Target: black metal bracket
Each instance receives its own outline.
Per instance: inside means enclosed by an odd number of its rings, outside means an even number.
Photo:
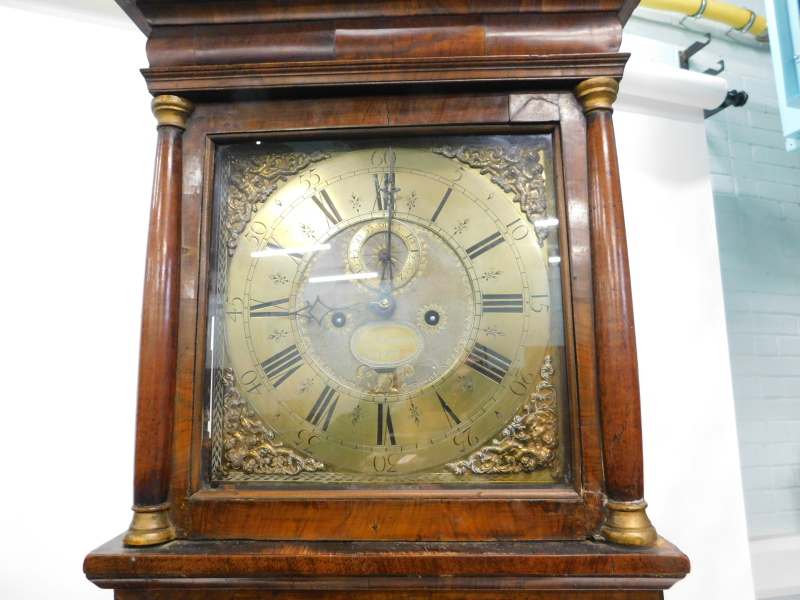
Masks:
[[[704,42],[699,41],[692,44],[684,50],[679,51],[679,56],[680,68],[687,70],[689,69],[689,59],[711,43],[711,34],[705,33],[706,41]]]
[[[730,90],[727,93],[726,97],[720,106],[714,109],[708,110],[704,110],[704,116],[706,119],[714,115],[731,106],[738,107],[744,106],[748,100],[748,94],[743,91]]]
[[[725,69],[725,65],[724,60],[718,60],[718,69],[709,68],[702,72],[706,74],[715,76],[721,74]]]

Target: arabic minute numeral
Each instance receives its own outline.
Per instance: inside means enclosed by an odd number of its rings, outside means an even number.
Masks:
[[[477,437],[471,434],[471,428],[468,428],[463,431],[459,433],[454,436],[453,441],[456,446],[460,446],[461,452],[466,452],[468,446],[471,448],[477,445],[478,441],[479,441]]]
[[[395,472],[395,468],[400,457],[400,453],[395,453],[387,455],[378,454],[373,457],[373,467],[375,471],[383,473],[387,472]]]
[[[322,443],[321,439],[308,430],[304,429],[298,430],[296,442],[298,448],[309,454],[314,454],[312,448]]]
[[[252,393],[261,394],[260,388],[264,385],[258,381],[257,374],[252,370],[251,370],[244,373],[239,379],[245,392]]]
[[[536,299],[549,298],[549,295],[531,295],[531,310],[534,312],[539,313],[546,308],[549,313],[550,304],[545,304],[539,300]]]
[[[510,232],[511,235],[514,240],[519,241],[525,238],[530,233],[530,229],[525,223],[521,223],[522,219],[519,218],[506,225],[506,229]],[[512,230],[511,227],[515,225],[516,225]],[[515,224],[520,223],[517,225]]]
[[[237,316],[242,315],[243,313],[243,302],[241,298],[237,297],[226,303],[231,307],[231,310],[226,311],[226,314],[234,321],[232,322],[237,322]]]
[[[521,374],[519,379],[515,380],[510,384],[509,389],[512,393],[518,396],[528,396],[528,389],[535,380],[534,376],[529,373],[527,374]]]
[[[315,173],[313,173],[314,169],[313,168],[304,176],[300,176],[301,183],[306,185],[305,192],[310,190],[321,182],[321,179],[319,175]]]

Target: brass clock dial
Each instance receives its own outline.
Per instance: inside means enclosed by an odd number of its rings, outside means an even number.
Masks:
[[[336,153],[291,177],[266,200],[241,234],[227,270],[224,340],[228,360],[244,397],[286,448],[321,462],[329,470],[383,477],[444,470],[444,464],[467,455],[498,436],[529,399],[533,377],[546,357],[552,329],[547,249],[540,246],[536,230],[507,193],[487,177],[431,150],[399,147],[372,148]]]

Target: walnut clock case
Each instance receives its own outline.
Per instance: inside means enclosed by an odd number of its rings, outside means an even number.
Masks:
[[[147,81],[159,130],[147,260],[137,420],[133,520],[127,532],[87,555],[84,567],[89,579],[122,599],[210,598],[516,598],[655,599],[688,572],[688,559],[656,533],[645,512],[636,354],[624,228],[611,114],[626,56],[618,53],[621,28],[636,2],[332,2],[222,1],[202,3],[117,0],[148,37]]]

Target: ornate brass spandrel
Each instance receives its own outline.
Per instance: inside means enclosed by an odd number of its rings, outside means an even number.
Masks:
[[[227,478],[232,470],[249,475],[296,475],[302,472],[312,472],[326,469],[324,464],[312,458],[302,458],[279,442],[273,442],[275,434],[267,428],[236,387],[236,378],[232,369],[228,368],[223,373],[222,382],[224,390],[222,412],[223,432],[221,465],[214,475],[216,479]]]
[[[531,473],[538,470],[548,469],[555,480],[561,478],[563,471],[561,456],[559,451],[558,432],[557,392],[552,382],[554,370],[549,354],[544,359],[540,372],[540,381],[522,410],[502,432],[502,438],[474,453],[465,460],[455,461],[447,464],[446,468],[458,476],[469,472],[479,475]]]
[[[315,151],[310,153],[289,153],[260,155],[234,158],[227,166],[229,182],[227,201],[227,216],[225,220],[225,226],[228,233],[227,247],[229,256],[233,256],[240,236],[250,222],[256,211],[256,207],[264,203],[278,187],[279,182],[285,182],[291,176],[295,175],[312,164],[331,157],[328,153]]]
[[[533,225],[540,248],[549,234],[549,228],[536,223],[546,218],[548,205],[545,182],[545,167],[540,160],[540,152],[550,146],[542,139],[532,145],[503,147],[504,146],[488,146],[466,145],[455,148],[445,146],[433,149],[434,153],[457,160],[484,175],[488,174],[491,182],[499,186],[507,193],[512,193],[514,202],[520,204],[520,209]]]

